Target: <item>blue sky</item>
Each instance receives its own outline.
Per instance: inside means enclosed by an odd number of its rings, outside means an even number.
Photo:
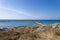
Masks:
[[[46,20],[44,19],[48,20],[46,19],[56,20],[60,20],[60,0],[0,0],[0,19],[43,19]]]

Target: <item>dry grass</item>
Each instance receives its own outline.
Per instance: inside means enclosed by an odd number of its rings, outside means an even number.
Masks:
[[[21,27],[21,26],[13,28],[9,28],[8,30],[8,28],[2,29],[0,29],[0,40],[60,40],[60,24],[54,24],[42,25],[43,24],[36,26],[32,27],[34,26],[25,26]]]

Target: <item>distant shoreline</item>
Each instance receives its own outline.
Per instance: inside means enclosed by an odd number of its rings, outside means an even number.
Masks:
[[[34,23],[37,22],[44,24],[49,24],[60,23],[60,20],[0,20],[0,27],[10,27],[23,26],[36,26],[38,25]]]

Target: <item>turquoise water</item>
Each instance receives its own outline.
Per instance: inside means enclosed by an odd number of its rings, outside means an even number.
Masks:
[[[51,24],[56,23],[60,23],[60,20],[0,20],[0,27],[9,27],[22,26],[36,26],[35,22],[39,22],[45,24]]]

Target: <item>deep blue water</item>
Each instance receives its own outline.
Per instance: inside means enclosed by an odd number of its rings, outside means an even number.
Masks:
[[[0,27],[10,27],[23,26],[36,26],[35,22],[39,22],[43,24],[51,24],[56,23],[60,23],[60,20],[0,20]]]

